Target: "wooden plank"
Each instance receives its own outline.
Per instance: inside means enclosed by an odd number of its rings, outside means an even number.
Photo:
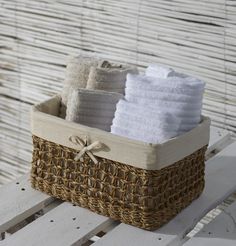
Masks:
[[[186,246],[218,246],[235,246],[236,244],[236,239],[232,238],[227,239],[214,237],[212,235],[212,238],[208,237],[204,238],[199,238],[198,240],[194,240],[189,242],[183,245]]]
[[[155,232],[156,234],[156,238],[165,238],[165,241],[160,240],[155,245],[164,245],[168,244],[178,245],[187,233],[195,226],[198,221],[212,209],[222,202],[226,198],[236,190],[236,184],[235,180],[236,174],[236,155],[235,151],[236,147],[236,142],[234,142],[225,149],[216,155],[207,162],[206,169],[206,181],[205,188],[201,196],[179,214],[175,218]],[[127,225],[122,224],[116,228],[93,245],[108,245],[111,240],[117,241],[122,240],[122,242],[128,242],[132,241],[138,244],[139,240],[133,235],[143,233],[143,230],[133,227],[133,234],[126,233],[125,236],[123,227],[127,228]]]
[[[120,224],[120,225],[97,241],[92,245],[96,246],[110,246],[108,245],[117,246],[125,245],[134,246],[142,246],[146,245],[149,246],[168,245],[169,242],[175,239],[175,235],[161,235],[161,236],[153,232],[145,231],[147,230],[138,229],[132,226],[124,224]]]
[[[80,245],[85,242],[90,238],[103,229],[111,225],[114,221],[106,217],[98,215],[86,209],[78,207],[66,202],[65,202],[60,205],[26,226],[9,237],[1,242],[0,243],[1,246],[10,246],[14,245],[21,246],[26,246],[26,239],[31,245],[38,246],[46,245],[55,246],[59,246]]]
[[[206,152],[206,155],[210,154],[210,152],[212,152],[216,150],[220,150],[224,148],[227,144],[228,143],[229,143],[231,138],[230,133],[226,130],[221,129],[213,126],[211,126],[210,131],[210,139],[208,148]]]
[[[185,243],[184,246],[199,246],[206,245],[223,246],[221,245],[228,246],[235,246],[236,244],[236,232],[235,234],[236,228],[236,202],[235,202],[223,210],[220,215],[219,215],[213,220],[208,224],[204,226],[202,230],[199,232],[192,238]]]
[[[47,204],[53,201],[54,199],[47,195],[35,190],[30,187],[29,176],[28,174],[23,176],[11,183],[0,188],[0,233],[3,232],[40,210]]]

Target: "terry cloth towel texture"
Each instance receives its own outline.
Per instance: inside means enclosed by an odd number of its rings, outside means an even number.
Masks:
[[[70,59],[67,66],[66,70],[66,74],[63,86],[62,97],[62,103],[60,113],[60,118],[65,118],[66,114],[66,110],[68,98],[71,90],[83,88],[93,89],[97,89],[116,92],[124,94],[125,82],[127,73],[138,73],[137,69],[132,67],[114,64],[96,57],[78,56]]]
[[[111,129],[111,132],[120,135],[144,141],[152,141],[149,143],[161,143],[171,138],[187,132],[196,127],[199,123],[201,118],[202,100],[205,84],[205,83],[198,79],[182,74],[175,72],[173,69],[156,65],[152,65],[148,67],[145,75],[138,75],[128,74],[127,77],[125,93],[125,100],[120,100],[117,106],[117,108]],[[171,133],[168,136],[167,132]],[[168,117],[169,122],[166,121]]]
[[[66,109],[68,98],[69,93],[70,95],[71,90],[74,90],[82,88],[86,88],[88,78],[91,66],[99,66],[99,64],[103,63],[103,61],[95,57],[91,57],[80,55],[81,56],[71,57],[69,60],[66,68],[65,79],[63,83],[62,98],[60,113],[60,118],[65,118],[66,113]]]
[[[108,63],[106,67],[97,67],[95,66],[91,67],[86,88],[89,89],[110,91],[119,93],[124,94],[126,77],[128,73],[133,74],[137,74],[138,70],[134,67],[112,64]]]
[[[174,115],[183,117],[194,118],[198,119],[196,123],[199,123],[199,119],[201,114],[202,105],[202,101],[205,83],[197,79],[190,77],[181,78],[177,77],[160,78],[156,77],[151,77],[144,75],[134,75],[128,74],[127,77],[125,96],[128,101],[143,105],[149,107],[154,107],[158,110],[162,110],[166,109],[168,112],[172,112]]]
[[[75,122],[91,127],[97,128],[106,131],[110,131],[110,129],[116,108],[116,105],[119,99],[123,98],[123,95],[118,93],[102,91],[103,90],[97,90],[97,91],[85,89],[79,89],[77,90],[73,90],[70,95],[68,99],[67,109],[66,114],[66,120]]]
[[[169,67],[157,64],[152,64],[148,66],[145,71],[145,74],[148,76],[160,78],[175,77],[173,76],[180,77],[184,78],[189,76],[175,71],[171,68]]]
[[[166,140],[176,136],[178,132],[180,125],[180,119],[167,112],[168,113],[147,108],[145,110],[142,105],[138,105],[135,103],[129,102],[125,100],[120,100],[118,104],[116,110],[115,115],[111,129],[111,133],[150,143],[161,143]]]
[[[150,65],[146,68],[145,73],[148,76],[152,76],[160,78],[166,78],[170,76],[174,73],[174,70],[173,69],[166,66],[156,64],[152,64]]]

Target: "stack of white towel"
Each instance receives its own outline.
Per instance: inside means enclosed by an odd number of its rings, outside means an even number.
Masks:
[[[201,118],[202,100],[205,83],[195,78],[183,74],[177,73],[171,68],[155,65],[150,65],[146,70],[145,75],[134,75],[128,74],[127,77],[125,93],[125,99],[121,99],[117,105],[115,116],[111,128],[111,132],[115,134],[128,137],[150,143],[161,143],[171,138],[187,132],[197,126]]]

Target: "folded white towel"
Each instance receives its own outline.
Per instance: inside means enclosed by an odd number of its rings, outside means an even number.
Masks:
[[[183,134],[197,126],[201,120],[202,100],[205,83],[195,78],[183,74],[177,73],[172,69],[153,65],[146,70],[146,75],[138,75],[128,74],[127,77],[125,93],[125,99],[118,102],[111,130],[112,133],[151,143],[161,143],[173,137]]]
[[[192,78],[186,76],[185,78],[169,77],[165,79],[161,78],[153,77],[148,77],[144,75],[127,75],[127,86],[125,90],[125,99],[138,105],[142,105],[144,109],[145,108],[151,109],[158,111],[167,112],[171,113],[175,116],[180,118],[183,124],[191,122],[193,124],[192,129],[200,120],[202,105],[202,100],[204,88],[205,83],[197,79]],[[186,128],[185,127],[182,129],[190,129],[190,127]]]
[[[150,64],[146,69],[145,74],[148,76],[159,78],[177,77],[181,78],[185,78],[189,77],[188,75],[181,73],[175,71],[171,68],[170,67],[157,64]]]
[[[178,118],[168,113],[159,113],[154,115],[153,116],[151,112],[147,112],[150,114],[146,117],[140,117],[140,115],[136,117],[132,115],[131,117],[127,117],[127,113],[120,112],[119,108],[117,108],[114,119],[113,120],[113,124],[117,125],[121,125],[129,127],[135,126],[134,127],[142,128],[146,127],[149,129],[154,129],[160,127],[165,128],[169,128],[167,127],[172,126],[178,129],[178,125],[180,124],[181,120]]]
[[[190,118],[190,120],[188,121],[182,118],[176,116],[167,112],[163,112],[147,111],[144,113],[141,112],[141,108],[137,114],[138,110],[129,114],[128,115],[127,111],[123,111],[122,108],[118,102],[116,113],[115,111],[115,117],[113,121],[113,125],[131,127],[136,127],[136,129],[142,128],[146,126],[147,126],[149,130],[153,130],[154,132],[159,126],[163,129],[167,128],[167,130],[174,129],[176,130],[174,131],[187,131],[195,127],[199,122],[199,120],[194,120]],[[131,104],[128,101],[127,104]],[[128,107],[125,108],[128,110]]]
[[[176,109],[184,111],[195,110],[201,110],[202,104],[202,102],[200,101],[193,103],[184,102],[178,101],[166,101],[159,99],[155,99],[143,98],[126,95],[125,97],[127,101],[133,102],[139,104],[146,106],[152,105],[152,107],[158,107],[158,110],[160,107],[164,108],[171,107],[172,109]]]
[[[125,100],[120,100],[117,106],[119,105],[120,110],[122,110],[122,112],[126,112],[130,114],[144,115],[144,116],[150,112],[154,115],[159,112],[167,112],[177,117],[183,118],[183,120],[189,119],[198,120],[200,119],[201,109],[191,110],[187,110],[183,111],[182,109],[167,107],[162,107],[164,106],[158,107],[157,105],[153,106],[152,104],[147,106],[148,105],[143,106],[142,104],[131,103],[133,102],[127,103],[127,101]]]
[[[116,110],[115,115],[115,117],[124,117],[128,118],[132,121],[138,122],[137,121],[141,122],[144,119],[142,118],[146,118],[150,117],[151,114],[152,116],[153,117],[160,117],[158,116],[162,114],[160,113],[158,113],[155,109],[151,109],[145,112],[142,106],[140,109],[131,110],[130,112],[129,107],[126,107],[126,110]],[[165,110],[166,113],[168,113],[172,114],[180,120],[180,125],[192,125],[197,124],[200,122],[201,118],[200,116],[192,117],[184,117],[180,115],[178,115],[170,111],[167,111]]]
[[[188,131],[192,129],[198,125],[198,123],[189,125],[185,125],[179,126],[178,124],[168,124],[163,122],[159,122],[151,121],[147,119],[145,123],[138,122],[136,121],[132,121],[126,118],[124,119],[120,119],[116,116],[113,121],[113,123],[111,127],[111,132],[115,134],[120,135],[139,140],[151,143],[161,143],[173,137],[183,134]],[[177,128],[178,125],[180,129],[175,129]],[[122,129],[121,133],[120,129]]]
[[[110,127],[112,123],[112,119],[114,118],[114,113],[116,109],[116,104],[123,96],[120,94],[112,92],[108,92],[100,90],[94,91],[95,90],[79,89],[77,90],[73,90],[69,96],[66,114],[66,120],[75,122],[86,125],[91,127],[95,127],[106,131],[110,131]],[[104,104],[110,105],[104,109]]]
[[[157,134],[166,134],[166,132],[173,132],[173,130],[176,134],[180,129],[179,128],[179,121],[176,120],[171,123],[167,123],[164,118],[157,119],[156,117],[155,121],[153,118],[152,120],[148,119],[143,119],[142,121],[136,122],[138,121],[133,121],[128,118],[124,117],[120,117],[120,118],[116,116],[113,121],[112,125],[115,126],[120,127],[124,129],[134,129],[137,134],[141,131],[153,133]],[[186,129],[188,128],[181,128],[181,131]]]
[[[175,72],[172,68],[165,66],[157,64],[152,64],[148,66],[145,71],[145,74],[148,76],[160,78],[165,78],[169,77],[174,74],[175,74]]]
[[[173,93],[169,93],[161,91],[144,90],[136,88],[126,88],[125,90],[125,94],[127,99],[127,101],[129,97],[134,98],[138,97],[139,98],[146,98],[167,101],[185,102],[194,103],[198,103],[202,101],[202,94],[193,95],[193,96],[183,94]]]
[[[182,78],[176,77],[160,78],[150,77],[143,75],[138,75],[128,74],[127,77],[126,84],[126,88],[131,89],[129,90],[136,89],[143,90],[163,92],[170,93],[180,94],[192,96],[198,96],[202,95],[203,91],[204,91],[205,83],[200,80],[190,77]]]
[[[143,107],[140,107],[133,103],[124,100],[120,100],[118,104],[113,122],[111,129],[111,133],[118,134],[123,132],[123,136],[125,136],[139,140],[142,140],[146,142],[156,143],[165,141],[166,140],[177,135],[181,120],[173,115],[162,111],[156,111],[154,115],[152,111],[146,110],[145,112]],[[132,112],[137,115],[126,114],[127,112]],[[131,108],[136,109],[136,111],[130,110]]]

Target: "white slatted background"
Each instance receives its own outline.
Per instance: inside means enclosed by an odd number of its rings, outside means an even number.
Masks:
[[[201,78],[208,83],[204,101],[204,112],[213,118],[213,125],[236,132],[236,85],[235,79],[236,69],[236,4],[234,0],[175,0],[171,1],[161,0],[76,0],[46,0],[42,1],[34,0],[0,0],[0,163],[0,183],[4,183],[29,169],[31,142],[29,130],[29,109],[31,104],[38,102],[60,91],[65,69],[65,65],[68,54],[74,54],[94,52],[99,55],[115,61],[132,63],[142,68],[149,63],[162,63]]]

